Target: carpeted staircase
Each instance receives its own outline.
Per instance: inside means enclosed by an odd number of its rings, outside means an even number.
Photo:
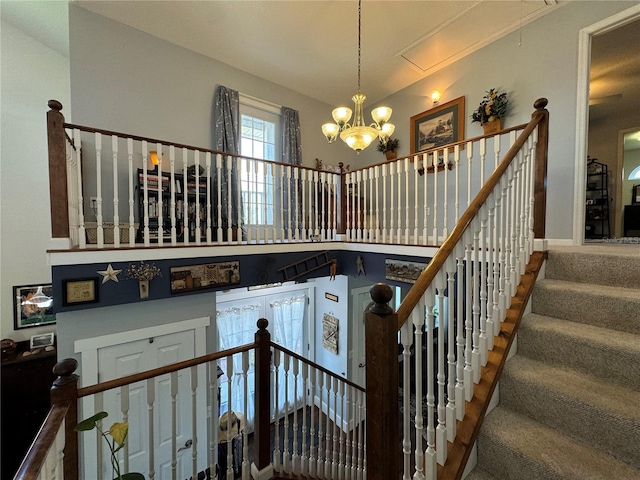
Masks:
[[[544,279],[537,282],[532,299],[532,313],[523,318],[518,335],[517,354],[506,363],[501,380],[499,405],[485,419],[478,441],[478,463],[467,480],[526,480],[549,479],[594,480],[640,480],[640,248],[636,245],[622,245],[556,249],[550,251]]]

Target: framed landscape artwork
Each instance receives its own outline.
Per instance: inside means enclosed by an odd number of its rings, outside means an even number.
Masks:
[[[463,96],[411,117],[410,122],[410,153],[413,154],[439,147],[449,144],[464,140],[465,110],[465,97]]]

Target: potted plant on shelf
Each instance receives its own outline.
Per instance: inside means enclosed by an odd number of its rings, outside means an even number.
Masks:
[[[478,107],[471,116],[473,122],[480,122],[483,127],[484,133],[486,135],[503,130],[503,119],[506,115],[509,103],[506,92],[498,93],[497,89],[491,88],[482,99]]]
[[[389,138],[385,144],[380,140],[377,147],[377,150],[383,153],[385,153],[387,160],[392,160],[398,157],[396,152],[399,145],[399,140],[395,139]]]

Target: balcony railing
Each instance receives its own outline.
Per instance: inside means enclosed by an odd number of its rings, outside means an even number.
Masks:
[[[58,246],[68,248],[143,248],[155,246],[292,243],[318,241],[340,241],[433,246],[441,245],[487,179],[497,167],[499,160],[514,143],[524,124],[493,135],[478,137],[353,171],[319,171],[305,167],[267,161],[164,141],[65,123],[59,102],[51,101],[48,114],[51,184],[52,234]]]

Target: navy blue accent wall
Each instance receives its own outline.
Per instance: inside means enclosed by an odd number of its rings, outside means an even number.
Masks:
[[[63,281],[91,278],[97,278],[99,303],[63,306],[61,301],[56,303],[55,312],[87,309],[188,295],[285,281],[284,274],[279,269],[315,255],[319,252],[294,252],[288,253],[231,256],[225,257],[204,257],[184,259],[158,260],[144,262],[156,265],[163,274],[149,282],[149,298],[141,300],[139,296],[138,280],[126,278],[125,271],[133,262],[110,262],[114,270],[123,270],[118,275],[118,282],[110,281],[102,283],[103,276],[96,272],[107,269],[108,263],[88,264],[65,266],[53,266],[52,271],[53,294],[55,298],[63,299]],[[170,268],[175,267],[238,261],[240,269],[240,284],[221,286],[199,290],[172,294]],[[372,283],[383,282],[409,289],[411,284],[385,279],[385,259],[390,258],[401,260],[428,263],[431,258],[399,255],[360,252],[328,251],[328,258],[337,260],[337,274],[350,276],[368,280]],[[330,276],[330,266],[328,265],[295,278],[300,283],[313,278]],[[356,260],[359,255],[363,258],[365,273],[358,275]]]

